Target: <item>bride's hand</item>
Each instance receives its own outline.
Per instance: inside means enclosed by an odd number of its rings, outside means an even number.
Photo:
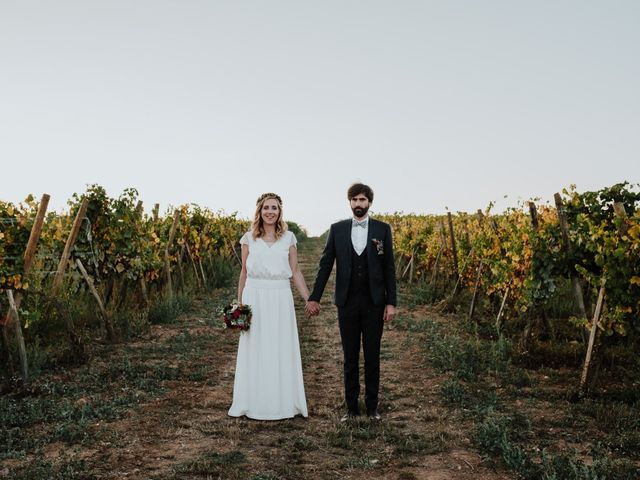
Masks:
[[[306,312],[308,316],[314,316],[319,314],[320,310],[320,305],[318,302],[314,301],[307,301],[305,307],[305,312]]]

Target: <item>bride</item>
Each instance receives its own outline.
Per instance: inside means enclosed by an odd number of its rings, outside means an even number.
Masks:
[[[232,404],[227,415],[235,417],[245,416],[259,420],[276,420],[293,417],[297,415],[308,416],[303,380],[301,359],[293,298],[290,283],[291,278],[300,295],[307,301],[310,294],[297,262],[297,241],[295,235],[289,231],[282,217],[282,200],[276,193],[265,193],[258,198],[254,220],[250,231],[245,233],[240,241],[242,248],[242,267],[238,287],[238,298],[240,302],[251,306],[253,315],[250,329],[240,334],[237,356]]]

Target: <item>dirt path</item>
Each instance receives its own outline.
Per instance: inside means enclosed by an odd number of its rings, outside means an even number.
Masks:
[[[321,316],[311,319],[305,318],[296,294],[309,418],[270,422],[229,418],[226,413],[231,401],[237,342],[237,335],[222,332],[206,319],[212,315],[204,301],[196,313],[181,321],[181,330],[168,326],[154,326],[150,337],[132,348],[145,349],[149,343],[168,342],[181,331],[208,341],[204,354],[193,361],[191,367],[195,372],[200,364],[212,366],[204,376],[189,380],[166,380],[167,392],[143,404],[124,418],[100,427],[112,433],[80,453],[91,463],[95,476],[106,479],[186,479],[191,478],[304,479],[505,479],[509,476],[489,470],[468,440],[470,426],[451,416],[439,400],[440,377],[425,367],[418,339],[394,326],[387,327],[383,336],[381,394],[380,409],[384,420],[379,424],[373,424],[363,419],[347,426],[338,422],[342,412],[342,358],[335,309],[330,303],[334,285],[330,282],[325,292]],[[321,240],[313,239],[300,245],[301,266],[310,285],[322,247]],[[158,360],[171,364],[174,360],[170,355]],[[58,446],[54,444],[48,449],[53,456]]]

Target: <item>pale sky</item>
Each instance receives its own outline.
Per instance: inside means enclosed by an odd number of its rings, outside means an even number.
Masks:
[[[285,216],[319,235],[334,221],[350,216],[345,190],[355,180],[370,184],[376,193],[372,212],[442,213],[449,210],[475,211],[496,200],[498,207],[515,206],[518,200],[539,196],[552,201],[553,193],[573,183],[581,190],[598,189],[623,180],[640,183],[640,1],[517,1],[438,1],[314,0],[269,1],[58,0],[54,1],[0,0],[0,199],[17,202],[29,194],[51,193],[51,208],[62,209],[73,192],[83,192],[89,183],[100,183],[114,197],[127,187],[137,187],[148,211],[156,201],[162,208],[190,202],[251,217],[259,194],[272,190],[284,197]]]

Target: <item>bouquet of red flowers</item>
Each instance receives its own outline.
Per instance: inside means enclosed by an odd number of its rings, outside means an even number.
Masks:
[[[236,299],[234,301],[222,309],[223,322],[226,329],[233,329],[243,331],[249,330],[252,316],[252,311],[250,305],[246,305],[240,304]]]

